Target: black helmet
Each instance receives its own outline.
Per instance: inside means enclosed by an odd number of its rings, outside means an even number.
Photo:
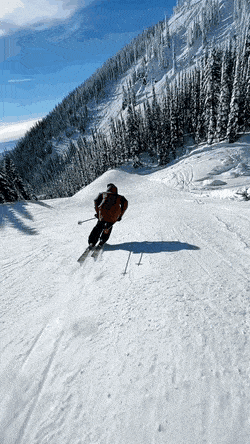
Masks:
[[[118,191],[117,187],[112,183],[108,183],[110,184],[107,184],[107,191],[114,192],[112,193],[117,193]]]

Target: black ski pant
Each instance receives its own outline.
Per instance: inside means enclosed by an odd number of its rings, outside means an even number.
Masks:
[[[98,240],[102,243],[106,243],[109,238],[112,230],[113,224],[113,223],[98,220],[97,224],[96,225],[91,232],[88,239],[89,244],[97,245]]]

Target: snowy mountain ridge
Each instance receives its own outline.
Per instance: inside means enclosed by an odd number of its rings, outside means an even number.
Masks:
[[[166,89],[166,83],[172,82],[180,72],[191,69],[200,64],[202,57],[212,44],[227,45],[228,39],[237,37],[238,35],[242,37],[242,29],[247,27],[249,19],[249,6],[246,1],[241,4],[235,0],[219,0],[216,2],[205,0],[192,1],[188,0],[176,7],[172,16],[168,21],[169,33],[171,41],[171,45],[164,45],[164,53],[167,66],[160,66],[159,62],[154,56],[148,57],[146,68],[143,65],[143,60],[141,59],[127,71],[123,78],[111,85],[109,93],[99,106],[93,102],[91,106],[95,119],[91,127],[97,127],[105,133],[109,130],[110,118],[116,119],[117,117],[126,116],[126,110],[122,112],[123,88],[126,88],[135,71],[139,73],[143,71],[144,75],[147,79],[147,84],[144,85],[140,76],[134,86],[136,98],[136,105],[140,106],[145,102],[147,98],[152,98],[152,84],[154,84],[157,96],[161,97]],[[206,11],[208,18],[212,13],[212,5],[216,5],[217,18],[213,17],[214,22],[212,26],[207,24],[201,25]],[[199,32],[195,36],[194,28],[198,22]],[[166,30],[161,34],[166,38]],[[201,36],[204,31],[204,38]]]

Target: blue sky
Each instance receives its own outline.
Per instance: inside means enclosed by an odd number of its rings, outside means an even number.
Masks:
[[[14,129],[22,129],[22,121],[27,126],[27,122],[43,117],[71,91],[86,80],[94,71],[144,29],[156,23],[164,18],[164,14],[171,16],[176,0],[141,0],[137,1],[125,0],[1,0],[0,17],[0,141],[11,140]]]

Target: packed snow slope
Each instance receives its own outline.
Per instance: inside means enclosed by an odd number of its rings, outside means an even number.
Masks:
[[[250,201],[246,200],[249,187],[250,147],[247,137],[233,145],[223,144],[199,147],[169,167],[151,172],[126,168],[109,171],[73,197],[42,202],[1,205],[1,299],[0,444],[248,444],[250,433],[250,317],[249,308],[250,286]],[[129,207],[121,222],[115,225],[109,243],[96,261],[90,256],[81,267],[76,261],[87,245],[87,237],[95,222],[90,221],[78,226],[78,221],[93,217],[93,199],[110,182],[114,182],[129,201]]]

